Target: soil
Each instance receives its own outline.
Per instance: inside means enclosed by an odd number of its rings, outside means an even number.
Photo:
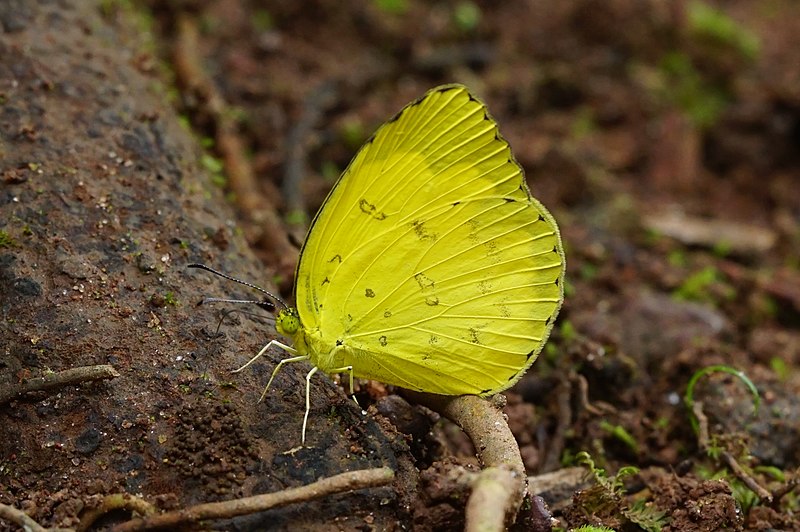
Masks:
[[[270,314],[225,313],[222,306],[194,306],[206,296],[254,298],[246,289],[184,267],[200,261],[290,297],[298,245],[336,176],[377,126],[434,85],[464,82],[485,101],[526,173],[529,187],[559,222],[567,255],[566,299],[552,338],[530,372],[508,394],[507,414],[530,477],[587,469],[571,489],[546,491],[519,520],[518,529],[551,530],[552,522],[532,515],[550,512],[564,530],[591,523],[621,530],[800,530],[796,473],[800,465],[800,65],[800,5],[789,0],[505,2],[315,1],[266,4],[252,0],[169,2],[39,2],[0,3],[0,382],[9,387],[49,372],[93,364],[112,364],[122,377],[18,397],[0,407],[0,503],[16,506],[45,526],[72,526],[106,494],[128,492],[165,509],[300,486],[345,471],[387,465],[399,472],[395,486],[365,490],[213,524],[215,529],[457,530],[464,526],[464,490],[446,474],[453,466],[477,467],[470,443],[452,424],[405,402],[384,385],[360,382],[357,397],[367,416],[328,378],[315,379],[309,446],[292,452],[302,419],[305,367],[284,369],[262,403],[256,402],[281,353],[270,353],[240,374],[230,375],[273,337]],[[230,177],[237,152],[254,179],[249,185]],[[724,365],[698,378],[687,406],[686,391],[698,370]],[[195,45],[186,48],[187,27],[197,30]],[[102,525],[127,519],[121,511]],[[201,58],[194,71],[186,54]]]

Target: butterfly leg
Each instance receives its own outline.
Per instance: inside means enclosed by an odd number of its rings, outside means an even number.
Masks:
[[[349,373],[350,396],[359,408],[361,408],[355,396],[354,391],[354,381],[353,366],[345,366],[347,367],[338,368],[331,370],[327,372],[328,374],[343,373]]]
[[[239,368],[231,372],[236,373],[240,372],[246,368],[254,362],[264,354],[270,347],[274,345],[291,354],[297,355],[297,351],[293,348],[282,343],[276,340],[272,340],[267,344],[253,357],[245,364]]]
[[[313,367],[309,372],[306,377],[306,408],[303,422],[301,439],[301,443],[303,446],[305,442],[305,438],[307,422],[310,410],[310,380],[313,375],[317,372],[319,368]]]
[[[258,402],[263,401],[275,377],[282,367],[286,364],[306,360],[310,358],[306,355],[287,358],[280,361],[273,371],[271,376]]]

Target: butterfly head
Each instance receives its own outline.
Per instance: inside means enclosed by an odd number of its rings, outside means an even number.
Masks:
[[[285,308],[280,310],[275,319],[275,326],[278,333],[285,336],[294,337],[298,331],[302,326],[298,311],[294,308]]]

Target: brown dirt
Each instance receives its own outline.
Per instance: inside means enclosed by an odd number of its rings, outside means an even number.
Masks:
[[[372,130],[408,102],[439,83],[462,81],[484,98],[526,172],[531,189],[558,219],[567,248],[568,294],[554,336],[537,364],[509,394],[508,414],[530,475],[561,471],[584,450],[611,476],[625,465],[641,468],[615,491],[575,488],[572,498],[546,501],[563,528],[595,523],[637,531],[635,507],[662,515],[663,530],[800,530],[793,490],[772,504],[759,500],[712,452],[726,449],[768,492],[783,492],[800,466],[800,129],[800,7],[790,0],[705,2],[740,25],[725,34],[690,1],[397,2],[399,13],[376,1],[342,3],[331,0],[266,4],[252,0],[128,3],[4,2],[0,8],[0,229],[11,241],[0,240],[0,383],[10,383],[75,366],[109,362],[123,375],[117,379],[28,396],[0,406],[0,502],[18,506],[45,525],[69,526],[104,493],[139,493],[162,509],[297,486],[347,470],[387,465],[400,471],[398,484],[218,524],[221,529],[460,529],[465,495],[448,483],[447,470],[474,463],[471,446],[456,429],[398,398],[383,386],[362,383],[357,397],[371,412],[365,417],[330,380],[318,378],[310,424],[313,446],[291,454],[302,417],[303,368],[287,368],[263,403],[255,403],[279,353],[236,375],[229,375],[273,335],[268,320],[237,314],[227,318],[217,336],[217,311],[193,305],[204,296],[246,296],[247,291],[185,270],[185,263],[199,261],[290,294],[292,257],[275,258],[275,247],[255,245],[256,261],[244,237],[261,244],[259,216],[231,209],[207,177],[220,143],[201,151],[218,132],[197,92],[172,90],[178,20],[197,23],[202,67],[228,107],[264,195],[289,221],[284,228],[297,241],[337,174]],[[758,411],[740,380],[718,373],[700,380],[694,396],[702,403],[715,449],[701,452],[682,398],[692,374],[716,363],[739,369],[755,383],[762,399]],[[477,26],[458,21],[471,7],[478,10]],[[178,112],[189,118],[192,130],[179,127]]]

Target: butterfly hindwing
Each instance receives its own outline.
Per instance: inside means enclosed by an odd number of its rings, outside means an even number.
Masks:
[[[356,375],[438,394],[492,393],[510,386],[532,363],[546,339],[562,300],[563,256],[558,228],[548,211],[528,193],[521,170],[483,104],[460,85],[435,88],[383,126],[357,154],[316,217],[303,248],[297,274],[296,298],[302,324],[319,349],[341,348]]]

